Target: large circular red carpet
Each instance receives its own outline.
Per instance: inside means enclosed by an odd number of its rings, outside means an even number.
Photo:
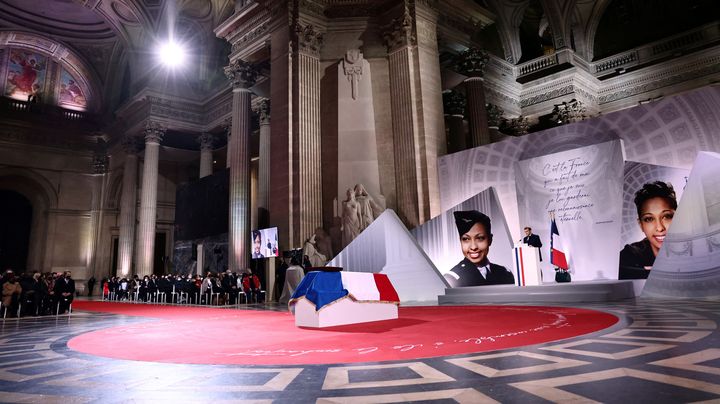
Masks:
[[[319,364],[404,360],[496,350],[546,342],[573,337],[607,328],[619,320],[613,315],[597,311],[574,308],[527,306],[466,306],[400,307],[400,319],[322,329],[297,328],[290,313],[242,310],[77,301],[73,305],[75,310],[95,311],[154,318],[155,320],[132,325],[113,327],[83,334],[68,341],[70,349],[93,355],[121,359],[177,363],[208,364],[239,364],[280,365]]]

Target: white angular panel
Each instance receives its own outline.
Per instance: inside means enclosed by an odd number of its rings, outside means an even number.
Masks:
[[[393,210],[387,208],[381,215],[332,260],[326,265],[342,267],[344,271],[382,273],[387,275],[395,288],[402,304],[414,302],[437,302],[437,296],[445,293],[445,288],[449,286],[441,275]]]
[[[670,228],[656,259],[643,291],[643,296],[670,298],[703,298],[720,296],[720,174],[720,153],[700,152],[691,171],[687,184]]]

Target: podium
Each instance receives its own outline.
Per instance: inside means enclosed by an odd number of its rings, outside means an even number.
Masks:
[[[353,272],[324,272],[314,271],[307,274],[293,294],[289,303],[289,307],[294,313],[296,326],[319,328],[350,324],[394,319],[398,318],[399,297],[386,274],[380,274]]]
[[[539,249],[528,245],[521,242],[514,244],[513,251],[514,272],[517,286],[541,285],[542,283],[541,271],[539,255]]]

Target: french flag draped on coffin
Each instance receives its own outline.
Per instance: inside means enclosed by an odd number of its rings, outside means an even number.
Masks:
[[[387,275],[359,272],[310,272],[303,279],[289,302],[289,307],[294,314],[296,326],[318,328],[378,321],[397,319],[398,315],[399,297]]]

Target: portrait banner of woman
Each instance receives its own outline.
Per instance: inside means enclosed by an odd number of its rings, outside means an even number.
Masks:
[[[690,170],[685,169],[631,161],[626,161],[623,171],[623,185],[620,242],[618,262],[618,279],[646,279],[648,276],[662,245],[659,241],[665,241],[664,237],[655,238],[647,231],[651,219],[646,216],[645,221],[641,221],[641,213],[643,209],[643,203],[655,194],[662,194],[655,201],[665,200],[668,204],[677,206],[684,192]],[[675,202],[672,201],[671,193],[668,187],[673,189]],[[656,242],[656,250],[650,245],[650,241]]]
[[[662,246],[677,209],[677,197],[672,184],[661,181],[654,181],[643,185],[635,194],[634,201],[637,213],[637,223],[645,237],[639,241],[628,244],[621,250],[619,264],[619,279],[646,279]]]
[[[487,257],[493,240],[491,221],[488,216],[476,210],[453,212],[455,222],[459,235],[459,240],[464,259],[443,275],[452,287],[510,284],[515,284],[514,275],[503,266],[491,263]]]
[[[449,286],[464,286],[506,283],[497,281],[495,277],[491,278],[481,279],[466,282],[458,271],[464,262],[468,269],[472,268],[467,262],[492,262],[491,269],[498,267],[512,269],[514,264],[513,241],[504,214],[493,188],[488,188],[409,231]],[[475,230],[482,227],[482,235],[474,231],[469,236],[471,241],[475,239],[476,245],[463,244],[463,236],[475,226]],[[480,243],[480,237],[486,238]],[[453,279],[459,276],[463,279]]]

